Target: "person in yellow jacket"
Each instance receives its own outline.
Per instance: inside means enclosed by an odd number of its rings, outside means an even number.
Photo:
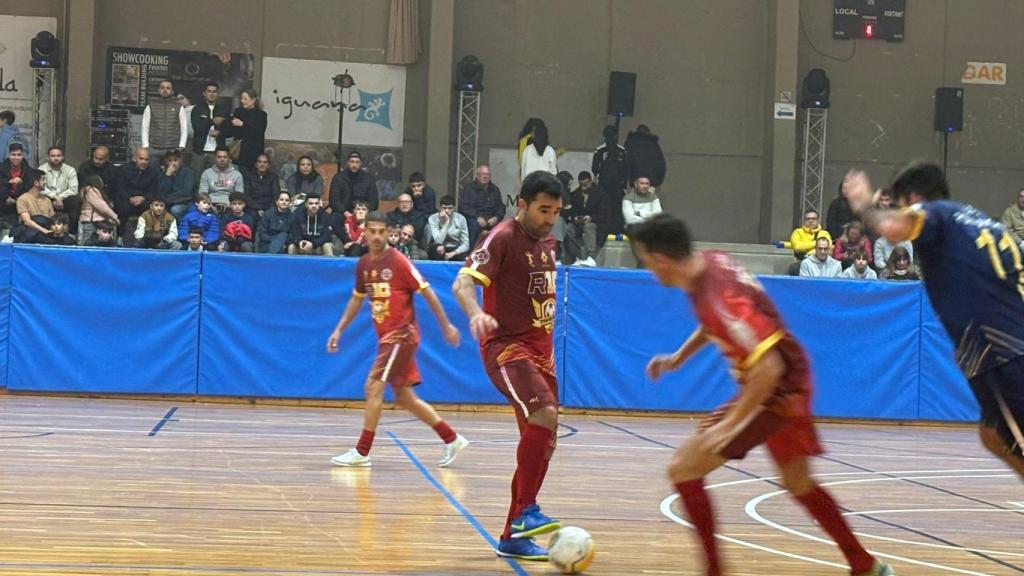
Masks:
[[[832,239],[828,231],[821,227],[819,213],[813,209],[805,212],[803,218],[803,225],[793,230],[789,242],[783,242],[782,241],[774,243],[778,247],[792,249],[797,260],[802,260],[808,252],[812,252],[815,247],[816,240],[821,237],[828,238],[831,245]]]

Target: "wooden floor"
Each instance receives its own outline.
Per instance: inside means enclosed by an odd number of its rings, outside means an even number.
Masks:
[[[373,448],[373,469],[332,469],[329,458],[353,445],[361,426],[359,410],[0,395],[0,575],[102,575],[551,574],[547,563],[516,563],[494,558],[488,539],[502,527],[516,440],[511,414],[446,413],[449,422],[474,442],[449,470],[434,467],[442,446],[430,430],[400,412],[387,412]],[[899,575],[1006,575],[1024,573],[1024,487],[1005,467],[983,454],[971,429],[869,425],[822,425],[829,454],[816,463],[816,472],[850,514],[850,520],[869,548],[890,560]],[[692,531],[684,525],[663,471],[672,447],[694,427],[690,419],[565,416],[559,448],[539,500],[547,513],[592,532],[599,551],[590,575],[699,574],[699,557]],[[839,552],[772,481],[773,469],[761,450],[708,479],[719,514],[723,549],[734,575],[846,574]]]

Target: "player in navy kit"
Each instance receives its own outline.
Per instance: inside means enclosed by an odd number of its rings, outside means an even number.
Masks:
[[[843,192],[853,210],[867,225],[892,243],[910,239],[920,260],[923,279],[932,305],[956,347],[956,359],[981,407],[980,438],[985,447],[1008,464],[1024,479],[1024,436],[1020,430],[1024,418],[1024,266],[1019,248],[1003,226],[972,206],[951,201],[947,181],[941,169],[933,163],[914,162],[895,175],[891,188],[901,210],[880,210],[872,208],[874,193],[864,172],[852,171],[844,179]]]

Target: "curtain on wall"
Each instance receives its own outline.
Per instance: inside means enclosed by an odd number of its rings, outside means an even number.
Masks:
[[[387,64],[412,64],[416,63],[421,52],[421,44],[418,21],[419,5],[419,0],[390,0],[390,7],[386,56]]]

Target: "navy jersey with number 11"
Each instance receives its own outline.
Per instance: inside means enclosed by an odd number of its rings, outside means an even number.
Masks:
[[[916,204],[906,210],[915,220],[911,237],[920,260],[926,288],[932,304],[955,346],[958,364],[968,379],[1024,355],[1024,266],[1019,248],[1005,228],[974,207],[950,201],[943,200]]]

